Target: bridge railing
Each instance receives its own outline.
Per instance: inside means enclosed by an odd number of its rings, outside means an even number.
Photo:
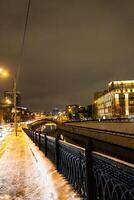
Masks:
[[[97,152],[92,151],[92,143],[88,143],[85,149],[60,140],[59,134],[57,138],[56,138],[45,135],[40,134],[29,130],[24,130],[27,134],[39,147],[51,161],[55,164],[58,171],[66,177],[68,181],[72,184],[76,191],[81,194],[84,199],[91,200],[134,200],[134,171],[133,167],[129,166],[118,160],[114,160],[111,158]]]

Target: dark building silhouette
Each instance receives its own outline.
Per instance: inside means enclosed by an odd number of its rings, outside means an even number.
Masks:
[[[5,103],[14,105],[14,92],[12,91],[5,91],[4,94],[4,99]],[[21,106],[21,94],[18,90],[16,93],[16,106]]]
[[[12,115],[11,110],[12,112],[12,105],[4,104],[5,103],[0,103],[0,123],[5,122],[11,122]]]
[[[70,120],[80,120],[86,117],[86,110],[84,106],[76,105],[67,105],[66,108],[65,113],[66,111],[66,114]]]

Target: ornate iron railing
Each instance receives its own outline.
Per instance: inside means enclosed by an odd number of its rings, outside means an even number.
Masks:
[[[133,200],[134,198],[134,170],[131,168],[123,164],[121,164],[116,161],[111,160],[97,154],[93,153],[92,155],[93,159],[93,166],[94,176],[96,188],[96,192],[97,199],[102,200]]]
[[[56,154],[55,156],[56,149],[55,138],[49,136],[45,137],[47,138],[47,156],[55,165],[56,163]]]
[[[46,135],[42,135],[28,130],[24,130],[27,134],[39,147],[45,154],[56,166],[58,171],[66,177],[67,179],[73,186],[82,196],[84,199],[99,200],[134,200],[134,169],[126,164],[122,164],[123,162],[116,161],[104,155],[92,151],[92,145],[88,144],[87,148],[83,149],[77,146],[59,140],[59,135],[56,139],[52,137]]]
[[[85,161],[84,150],[83,150],[72,145],[70,149],[70,145],[66,143],[60,141],[59,144],[59,172],[63,174],[69,181],[74,187],[78,192],[82,194],[82,196],[86,196],[85,181]]]

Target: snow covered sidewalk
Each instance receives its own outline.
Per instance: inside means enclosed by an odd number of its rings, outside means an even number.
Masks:
[[[40,151],[38,149],[27,136],[23,132],[19,132],[17,137],[13,133],[7,136],[4,141],[0,148],[0,200],[77,200],[81,199],[74,191],[72,188],[56,170],[54,166],[48,159],[44,157],[44,154]]]

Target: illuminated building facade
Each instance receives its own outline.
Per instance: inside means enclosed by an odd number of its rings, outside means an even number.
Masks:
[[[95,93],[94,98],[94,116],[97,118],[129,118],[134,117],[134,82],[133,80],[131,81],[113,81],[108,84],[108,90],[106,90],[103,92],[101,92]]]
[[[67,116],[70,120],[81,120],[81,119],[85,118],[86,114],[86,110],[85,107],[78,105],[68,105],[67,107],[66,105],[66,109],[65,112]]]

